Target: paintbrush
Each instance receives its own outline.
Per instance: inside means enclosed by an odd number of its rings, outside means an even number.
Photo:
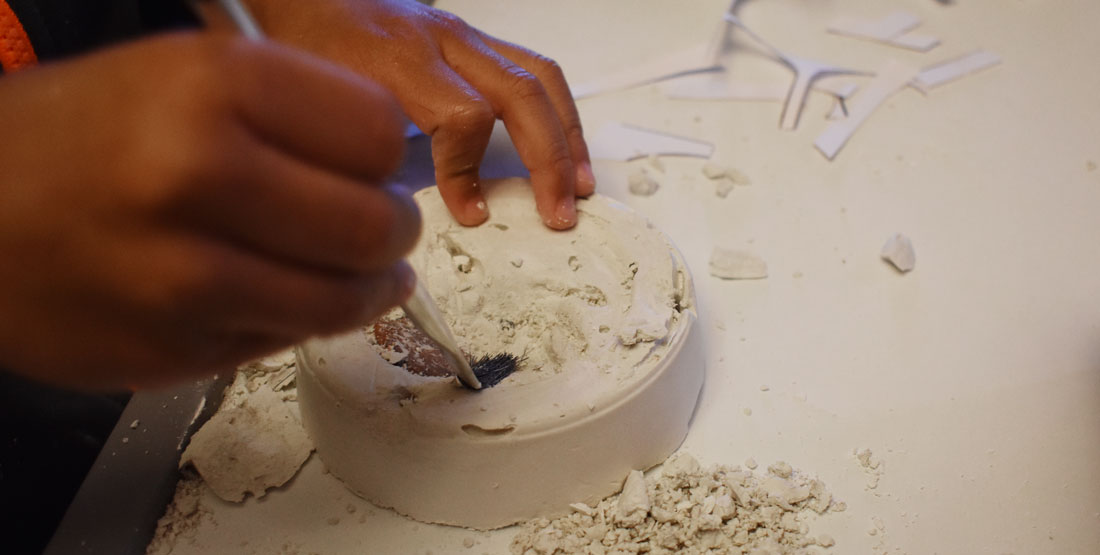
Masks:
[[[406,316],[438,346],[461,384],[468,388],[475,390],[494,386],[515,371],[520,359],[514,355],[505,353],[482,357],[471,363],[459,349],[450,329],[430,294],[418,279],[414,294],[401,306]],[[261,28],[249,11],[239,0],[192,0],[192,7],[199,17],[208,22],[219,13],[224,16],[248,39],[258,41],[264,40],[265,36]]]

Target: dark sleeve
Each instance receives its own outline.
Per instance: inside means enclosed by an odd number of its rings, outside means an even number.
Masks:
[[[196,26],[197,22],[184,1],[178,0],[6,0],[21,23],[40,61],[55,59],[167,29]]]

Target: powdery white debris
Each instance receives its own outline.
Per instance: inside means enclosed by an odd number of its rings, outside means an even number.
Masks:
[[[132,429],[136,429],[138,428],[140,424],[140,420],[135,419],[131,422],[129,427]]]
[[[770,391],[770,387],[769,386],[765,384],[760,386],[760,391],[762,392],[766,392]]]
[[[870,491],[877,489],[880,480],[885,468],[884,460],[873,458],[873,452],[867,448],[852,451],[867,479],[865,490]]]
[[[767,277],[767,265],[760,257],[750,252],[722,247],[714,247],[709,262],[709,272],[712,276],[724,279],[762,279]]]
[[[892,264],[895,268],[904,273],[912,270],[915,265],[915,252],[909,238],[899,233],[897,233],[890,237],[883,247],[881,253],[881,257]]]
[[[738,467],[718,466],[703,468],[688,454],[667,461],[659,475],[642,478],[640,472],[632,472],[625,484],[633,491],[604,500],[592,509],[593,515],[577,512],[555,520],[539,519],[526,523],[513,540],[510,551],[515,555],[600,554],[649,553],[653,554],[750,553],[803,553],[810,546],[829,548],[836,543],[829,535],[810,535],[806,517],[831,511],[832,498],[821,481],[792,470],[787,479],[773,474],[762,476]],[[647,509],[642,509],[639,487],[644,487]],[[624,505],[629,508],[630,520],[621,519]]]
[[[652,177],[643,171],[638,171],[628,176],[628,188],[631,194],[638,196],[650,196],[656,193],[659,188],[659,183]]]
[[[148,555],[170,554],[180,541],[194,541],[198,529],[203,520],[213,519],[209,510],[201,503],[204,487],[200,479],[194,478],[183,478],[177,484],[175,494],[165,513],[158,521],[155,534],[146,551]]]

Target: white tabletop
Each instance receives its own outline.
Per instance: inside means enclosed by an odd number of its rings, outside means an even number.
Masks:
[[[780,131],[778,102],[668,101],[653,85],[583,100],[578,104],[588,130],[615,120],[714,142],[715,159],[744,171],[754,182],[720,200],[695,159],[666,159],[659,192],[648,198],[628,194],[625,177],[645,161],[597,163],[599,190],[645,213],[680,246],[695,274],[708,353],[707,377],[698,412],[683,448],[705,463],[739,464],[750,456],[764,464],[780,459],[821,478],[849,510],[817,519],[812,528],[835,536],[837,553],[1100,553],[1100,168],[1099,2],[963,0],[949,6],[930,0],[808,2],[796,0],[745,1],[740,13],[747,25],[790,52],[870,70],[891,57],[921,67],[984,47],[1002,56],[1001,65],[923,94],[905,89],[879,108],[831,163],[812,147],[831,105],[823,94],[811,96],[797,131]],[[436,3],[488,32],[529,46],[559,61],[573,84],[645,58],[697,42],[709,35],[728,2],[448,0]],[[374,508],[342,489],[313,458],[291,485],[239,510],[218,509],[219,526],[201,531],[199,543],[179,546],[176,553],[222,545],[259,550],[286,545],[306,553],[505,552],[513,530],[480,533],[415,523]],[[920,31],[942,37],[942,46],[924,54],[825,33],[825,22],[837,15],[879,16],[903,8],[925,18]],[[767,260],[770,276],[758,281],[721,281],[706,274],[708,256],[715,245],[749,249]],[[894,231],[910,236],[917,252],[916,269],[904,276],[878,258],[881,246]],[[752,79],[789,80],[789,71],[746,53],[732,59]],[[851,451],[868,447],[885,466],[875,490]],[[868,535],[872,516],[883,520],[886,534]]]

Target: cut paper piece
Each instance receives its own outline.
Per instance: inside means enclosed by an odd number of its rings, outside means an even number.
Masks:
[[[753,101],[784,101],[790,89],[789,85],[778,83],[753,83],[736,81],[725,73],[709,73],[686,76],[660,84],[660,90],[666,98],[677,100],[730,100]],[[812,90],[841,98],[848,98],[856,89],[856,85],[839,85],[826,82],[813,84]]]
[[[813,144],[831,161],[859,126],[870,116],[879,105],[906,85],[917,73],[916,69],[890,59],[867,87],[848,104],[848,118],[832,122]]]
[[[904,48],[921,52],[926,52],[934,48],[940,44],[940,38],[933,36],[914,33],[907,33],[891,39],[890,44]]]
[[[714,70],[720,67],[719,59],[724,50],[729,29],[729,23],[724,21],[717,28],[715,33],[707,43],[697,45],[643,62],[637,65],[580,84],[571,88],[574,99],[581,99],[604,93],[618,91],[656,82],[673,77],[695,73]]]
[[[902,11],[896,11],[878,20],[844,16],[835,19],[827,25],[827,30],[835,34],[879,42],[894,46],[921,51],[927,51],[939,44],[939,39],[931,36],[911,33],[909,32],[921,24],[920,18],[910,13]]]
[[[969,54],[931,66],[922,70],[911,83],[914,87],[923,92],[927,92],[934,88],[972,73],[997,65],[1001,62],[1001,57],[994,53],[983,50],[979,50]]]
[[[592,158],[610,160],[626,161],[654,154],[662,156],[687,156],[703,158],[709,158],[714,150],[714,144],[616,122],[607,124],[597,130],[588,143],[589,151]]]
[[[799,57],[780,51],[750,29],[735,15],[728,12],[724,17],[729,22],[747,34],[777,60],[786,65],[795,73],[795,77],[789,89],[780,118],[780,128],[786,130],[792,130],[796,128],[809,91],[817,79],[828,75],[851,74],[866,74],[866,72],[834,66],[814,60]]]
[[[909,238],[900,233],[895,233],[884,245],[881,251],[881,257],[890,263],[898,270],[903,273],[911,271],[915,266],[915,251]]]
[[[902,11],[895,11],[880,19],[874,20],[859,17],[841,16],[836,18],[827,25],[827,30],[831,33],[860,38],[883,41],[888,41],[921,25],[921,19],[913,14]]]
[[[767,277],[767,267],[765,262],[758,256],[750,252],[722,247],[714,247],[709,262],[709,272],[712,276],[724,279],[762,279]]]

